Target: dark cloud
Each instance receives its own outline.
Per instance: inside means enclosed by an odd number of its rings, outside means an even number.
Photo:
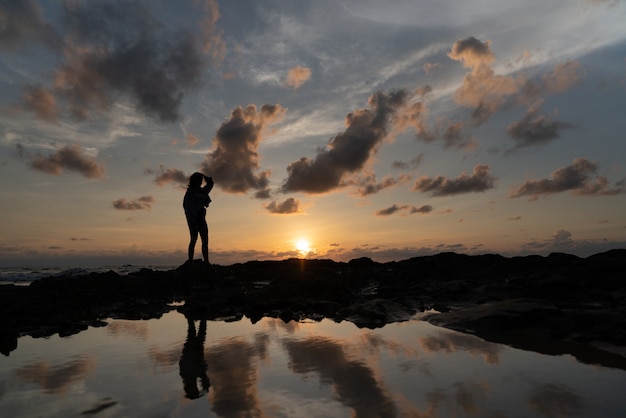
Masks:
[[[369,195],[377,193],[384,189],[395,186],[397,184],[403,183],[411,179],[411,177],[407,175],[401,175],[396,178],[391,176],[387,176],[383,178],[381,182],[376,182],[375,176],[371,175],[363,179],[358,182],[358,188],[356,194],[363,197]]]
[[[405,205],[401,206],[394,204],[393,205],[387,208],[375,212],[376,216],[388,216],[406,208],[408,207]]]
[[[289,214],[298,213],[302,212],[300,201],[293,198],[289,198],[282,202],[278,202],[274,201],[264,206],[270,213],[277,214]]]
[[[246,108],[238,107],[233,109],[229,119],[220,126],[213,140],[214,150],[207,155],[201,166],[202,171],[207,175],[212,176],[217,186],[229,193],[245,193],[251,189],[262,191],[268,189],[270,171],[259,171],[259,160],[258,147],[263,138],[264,130],[267,126],[280,120],[287,110],[279,105],[271,105],[265,104],[258,111],[256,106],[249,104]]]
[[[443,176],[439,176],[432,178],[424,176],[416,180],[413,190],[425,193],[430,192],[432,196],[446,196],[474,192],[482,192],[494,188],[496,178],[490,174],[490,169],[488,165],[475,165],[471,176],[464,172],[455,179],[449,179]]]
[[[556,169],[551,175],[551,178],[536,180],[528,180],[515,188],[510,192],[509,197],[515,198],[523,196],[530,196],[532,201],[539,197],[537,196],[558,193],[571,190],[578,195],[594,195],[598,196],[607,195],[613,195],[624,193],[624,189],[620,187],[614,188],[610,188],[606,177],[600,176],[596,176],[597,165],[584,158],[576,158],[571,165]]]
[[[420,213],[421,214],[426,214],[432,212],[433,207],[429,205],[425,205],[418,207],[410,205],[400,205],[394,204],[389,207],[375,212],[375,216],[388,216],[396,213],[400,211],[408,210],[410,214]]]
[[[418,213],[424,214],[432,212],[433,208],[431,205],[424,205],[419,207],[413,206],[411,206],[410,211],[411,214]]]
[[[393,168],[402,169],[414,169],[418,168],[421,163],[425,154],[421,153],[419,155],[407,163],[402,161],[395,161],[391,164]]]
[[[78,145],[69,145],[48,156],[37,157],[31,156],[25,152],[22,146],[18,144],[18,152],[22,157],[30,160],[30,164],[33,169],[49,174],[55,175],[59,175],[64,172],[77,172],[87,178],[104,178],[106,172],[104,168],[93,158],[84,154],[83,149]]]
[[[159,186],[163,186],[170,183],[177,184],[185,187],[188,183],[189,177],[182,171],[178,169],[174,168],[170,168],[166,169],[161,165],[157,174],[154,180]],[[146,170],[145,174],[153,174],[152,170]]]
[[[155,201],[154,196],[142,196],[134,200],[128,200],[124,198],[118,199],[113,202],[113,208],[121,210],[151,210],[152,205]]]
[[[8,50],[12,50],[16,49],[26,42],[33,41],[38,42],[47,47],[54,49],[60,49],[62,43],[58,34],[52,26],[44,20],[39,3],[34,0],[4,0],[0,2],[0,49]]]
[[[154,20],[147,3],[131,0],[111,2],[62,2],[62,23],[61,27],[64,61],[56,70],[53,85],[48,91],[56,100],[59,107],[61,102],[68,107],[72,116],[80,120],[88,118],[92,111],[105,111],[121,96],[129,97],[141,112],[148,116],[164,122],[176,121],[179,117],[179,109],[184,95],[203,81],[205,68],[217,59],[213,49],[206,46],[212,32],[214,38],[211,44],[215,47],[219,38],[215,24],[220,12],[212,7],[205,7],[207,19],[214,23],[207,26],[206,21],[199,21],[199,27],[175,30]],[[16,46],[36,35],[43,36],[53,30],[43,20],[36,3],[28,1],[3,3],[15,19],[10,25],[4,25],[0,37],[0,44]],[[47,113],[42,113],[35,96],[26,98],[26,107],[47,120],[55,120]],[[46,38],[59,43],[61,38],[50,35]]]
[[[407,124],[415,119],[409,116],[414,110],[409,101],[414,95],[404,90],[398,90],[390,93],[376,92],[369,97],[369,109],[359,109],[347,115],[346,120],[347,127],[345,131],[333,137],[326,148],[319,151],[314,159],[303,157],[299,160],[292,163],[287,167],[288,177],[281,188],[285,192],[291,192],[298,191],[315,194],[328,192],[345,185],[343,181],[345,176],[360,171],[376,151],[381,142],[388,134],[393,125]]]
[[[524,118],[507,126],[507,131],[509,135],[516,143],[515,149],[532,146],[542,146],[551,141],[560,137],[560,131],[569,128],[573,126],[564,122],[553,120],[548,116],[538,114],[538,106],[533,106],[528,111]]]

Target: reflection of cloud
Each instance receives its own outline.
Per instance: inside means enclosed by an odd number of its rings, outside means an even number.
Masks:
[[[107,325],[106,329],[108,333],[113,336],[118,337],[125,335],[129,335],[143,341],[147,340],[148,334],[148,328],[146,322],[136,321],[128,321],[116,320],[111,322]]]
[[[325,337],[312,337],[304,340],[285,340],[283,344],[290,356],[290,368],[296,373],[303,373],[317,372],[323,382],[332,384],[339,400],[345,405],[354,408],[354,417],[397,417],[397,411],[392,399],[383,389],[374,376],[372,370],[362,363],[348,358],[342,347],[342,344]]]
[[[210,394],[212,409],[218,416],[229,417],[251,416],[260,417],[266,416],[260,408],[257,390],[257,366],[254,358],[264,359],[267,354],[267,345],[269,341],[269,335],[262,333],[258,333],[253,344],[240,337],[230,338],[208,348],[205,352],[205,358],[208,366],[207,373],[211,382],[212,390]]]
[[[487,363],[496,364],[500,362],[499,356],[503,348],[503,346],[485,341],[474,336],[457,333],[447,333],[441,332],[436,335],[421,337],[420,342],[421,347],[427,352],[436,353],[453,353],[459,351],[465,351],[475,355],[482,355]]]
[[[16,375],[23,380],[37,384],[43,388],[46,392],[62,394],[66,392],[72,384],[76,383],[84,379],[89,373],[95,369],[95,363],[94,359],[86,356],[81,356],[57,366],[51,366],[48,362],[42,361],[26,365],[16,370]]]
[[[577,415],[583,415],[584,409],[583,399],[571,389],[563,385],[549,384],[542,384],[536,386],[532,391],[529,397],[528,402],[530,409],[539,413],[547,417],[567,417]]]

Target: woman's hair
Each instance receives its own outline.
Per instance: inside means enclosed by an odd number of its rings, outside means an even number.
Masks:
[[[195,172],[190,177],[189,183],[189,187],[198,188],[200,188],[204,177],[202,174],[203,173]]]

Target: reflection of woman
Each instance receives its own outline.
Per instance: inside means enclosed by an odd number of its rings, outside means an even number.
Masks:
[[[210,386],[210,382],[207,373],[207,364],[204,358],[204,344],[206,336],[206,320],[201,320],[197,334],[193,319],[187,318],[188,326],[187,337],[179,363],[179,372],[182,379],[186,396],[190,399],[196,399],[207,393]],[[201,385],[201,391],[198,387],[198,379]]]
[[[201,238],[203,260],[207,263],[209,262],[208,253],[208,227],[206,221],[206,207],[210,204],[211,200],[208,194],[214,186],[212,178],[208,177],[201,173],[196,172],[190,176],[189,185],[183,200],[183,205],[190,233],[190,241],[188,249],[188,260],[193,261],[195,246],[199,233]],[[202,187],[203,178],[206,182],[206,186]]]

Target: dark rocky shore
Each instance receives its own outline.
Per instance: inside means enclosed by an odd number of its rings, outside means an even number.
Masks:
[[[107,318],[140,320],[159,317],[173,308],[192,318],[234,321],[246,316],[255,321],[267,316],[290,320],[329,318],[336,321],[350,321],[359,327],[380,327],[388,323],[406,320],[420,312],[433,324],[477,335],[487,340],[553,355],[570,354],[583,362],[626,369],[626,249],[618,249],[584,258],[558,253],[547,256],[505,257],[497,255],[471,256],[449,253],[413,258],[398,262],[380,263],[364,258],[342,263],[326,260],[255,261],[227,266],[207,266],[200,262],[187,263],[172,271],[154,271],[147,269],[121,276],[114,272],[40,279],[29,286],[0,285],[0,352],[7,355],[16,348],[19,336],[45,337],[55,334],[69,336],[93,326],[105,326]]]

